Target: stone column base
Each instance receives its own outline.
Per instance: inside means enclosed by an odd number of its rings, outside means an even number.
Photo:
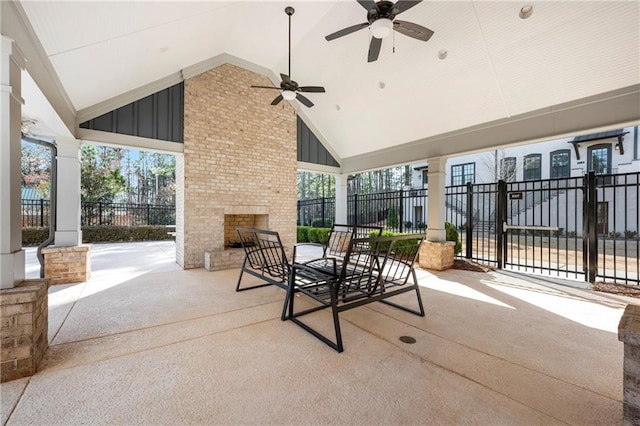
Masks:
[[[454,253],[455,243],[451,241],[440,242],[424,241],[420,249],[418,264],[423,268],[442,271],[453,267],[454,261]]]
[[[36,373],[39,364],[48,346],[48,280],[27,280],[13,288],[0,290],[1,347],[0,351],[1,369],[0,383],[32,375]]]
[[[628,305],[620,321],[618,329],[618,339],[624,343],[623,385],[623,417],[625,425],[636,425],[640,424],[640,306],[634,305]]]
[[[90,256],[91,245],[84,244],[79,246],[65,247],[50,246],[42,249],[44,260],[45,278],[50,279],[50,285],[60,284],[82,282],[89,280],[91,271]]]

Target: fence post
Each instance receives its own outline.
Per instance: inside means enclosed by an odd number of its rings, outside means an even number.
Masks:
[[[587,223],[587,232],[585,236],[583,233],[583,247],[584,245],[584,240],[588,238],[588,280],[591,284],[595,282],[597,273],[597,262],[598,258],[597,245],[597,197],[596,176],[594,171],[590,171],[587,175],[586,181],[587,185],[586,197],[587,201],[587,207],[585,216],[582,221]]]
[[[473,251],[473,187],[471,183],[467,182],[466,213],[467,218],[466,225],[466,250],[465,257],[471,260]]]
[[[102,225],[102,202],[100,201],[99,200],[98,205],[99,221],[99,225]]]
[[[357,228],[358,224],[358,216],[359,212],[358,205],[358,193],[354,194],[354,228]]]
[[[44,201],[41,197],[40,202],[40,227],[43,227],[44,225]]]
[[[325,199],[323,196],[321,199],[321,212],[322,226],[324,227],[326,226],[325,217]]]
[[[496,220],[495,224],[496,228],[496,241],[497,269],[503,269],[506,259],[506,234],[503,225],[506,221],[507,211],[507,183],[503,180],[499,180],[497,190],[496,214],[495,216]]]
[[[150,206],[147,202],[146,209],[146,213],[147,219],[146,221],[148,226],[150,223]]]
[[[404,213],[403,215],[404,209],[404,199],[403,194],[404,190],[402,188],[399,192],[399,207],[398,211],[399,217],[399,232],[402,233],[403,231]]]

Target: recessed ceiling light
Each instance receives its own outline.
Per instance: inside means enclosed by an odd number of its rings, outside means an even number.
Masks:
[[[519,16],[522,19],[527,19],[532,15],[533,11],[533,6],[531,5],[528,5],[524,6],[520,9]]]
[[[380,89],[384,89],[386,86],[385,82],[384,81],[380,81],[379,84],[378,83]]]
[[[341,108],[340,105],[336,104],[335,107],[338,112]]]
[[[438,58],[442,60],[443,60],[447,57],[448,53],[446,49],[441,49],[438,53]]]
[[[165,53],[168,49],[168,47],[166,46],[162,46],[161,48],[160,46],[160,51],[161,53]]]

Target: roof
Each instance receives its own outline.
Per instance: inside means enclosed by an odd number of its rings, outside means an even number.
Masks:
[[[592,141],[606,139],[620,136],[629,133],[622,130],[624,129],[615,130],[590,134],[575,137],[570,143],[575,143]]]
[[[297,9],[292,17],[291,74],[301,85],[323,85],[327,92],[307,94],[316,105],[309,109],[292,100],[295,109],[341,167],[343,173],[421,161],[432,157],[457,155],[512,144],[547,140],[592,131],[623,127],[640,122],[640,1],[535,2],[533,15],[525,20],[518,17],[522,1],[423,1],[403,12],[398,19],[418,24],[435,31],[428,43],[397,33],[383,41],[378,61],[367,63],[370,34],[367,28],[328,42],[324,36],[366,20],[367,11],[356,0],[292,1],[286,3],[248,0],[244,1],[80,2],[0,1],[3,35],[13,38],[26,57],[26,68],[33,81],[23,83],[23,117],[39,120],[33,134],[47,135],[65,128],[77,138],[84,140],[77,124],[142,98],[228,61],[265,75],[278,85],[280,73],[288,73],[287,20],[284,7],[290,4]],[[256,97],[269,98],[256,90]],[[59,118],[51,119],[53,109]]]

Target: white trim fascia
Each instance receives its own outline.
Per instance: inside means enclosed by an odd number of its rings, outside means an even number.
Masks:
[[[318,173],[331,174],[342,174],[341,168],[330,166],[317,164],[299,161],[298,160],[297,165],[298,171],[305,171]]]
[[[70,132],[74,134],[76,126],[76,110],[68,95],[44,49],[31,25],[27,15],[19,2],[15,1],[0,1],[2,35],[11,38],[22,52],[26,61],[25,68],[29,73]]]
[[[279,86],[279,80],[273,72],[269,69],[225,53],[221,54],[185,68],[155,81],[139,87],[78,111],[77,116],[77,125],[115,110],[119,108],[175,85],[185,80],[196,76],[227,63],[267,76],[277,86]]]
[[[407,143],[390,148],[342,159],[341,166],[343,173],[353,174],[366,170],[385,168],[395,164],[409,164],[440,156],[450,157],[521,144],[542,142],[587,133],[610,130],[637,125],[640,121],[640,84],[598,95],[479,125]]]
[[[182,154],[184,150],[184,145],[180,143],[140,137],[88,129],[78,128],[77,134],[77,138],[85,142],[89,142],[122,148],[131,148],[162,153],[177,154]]]

